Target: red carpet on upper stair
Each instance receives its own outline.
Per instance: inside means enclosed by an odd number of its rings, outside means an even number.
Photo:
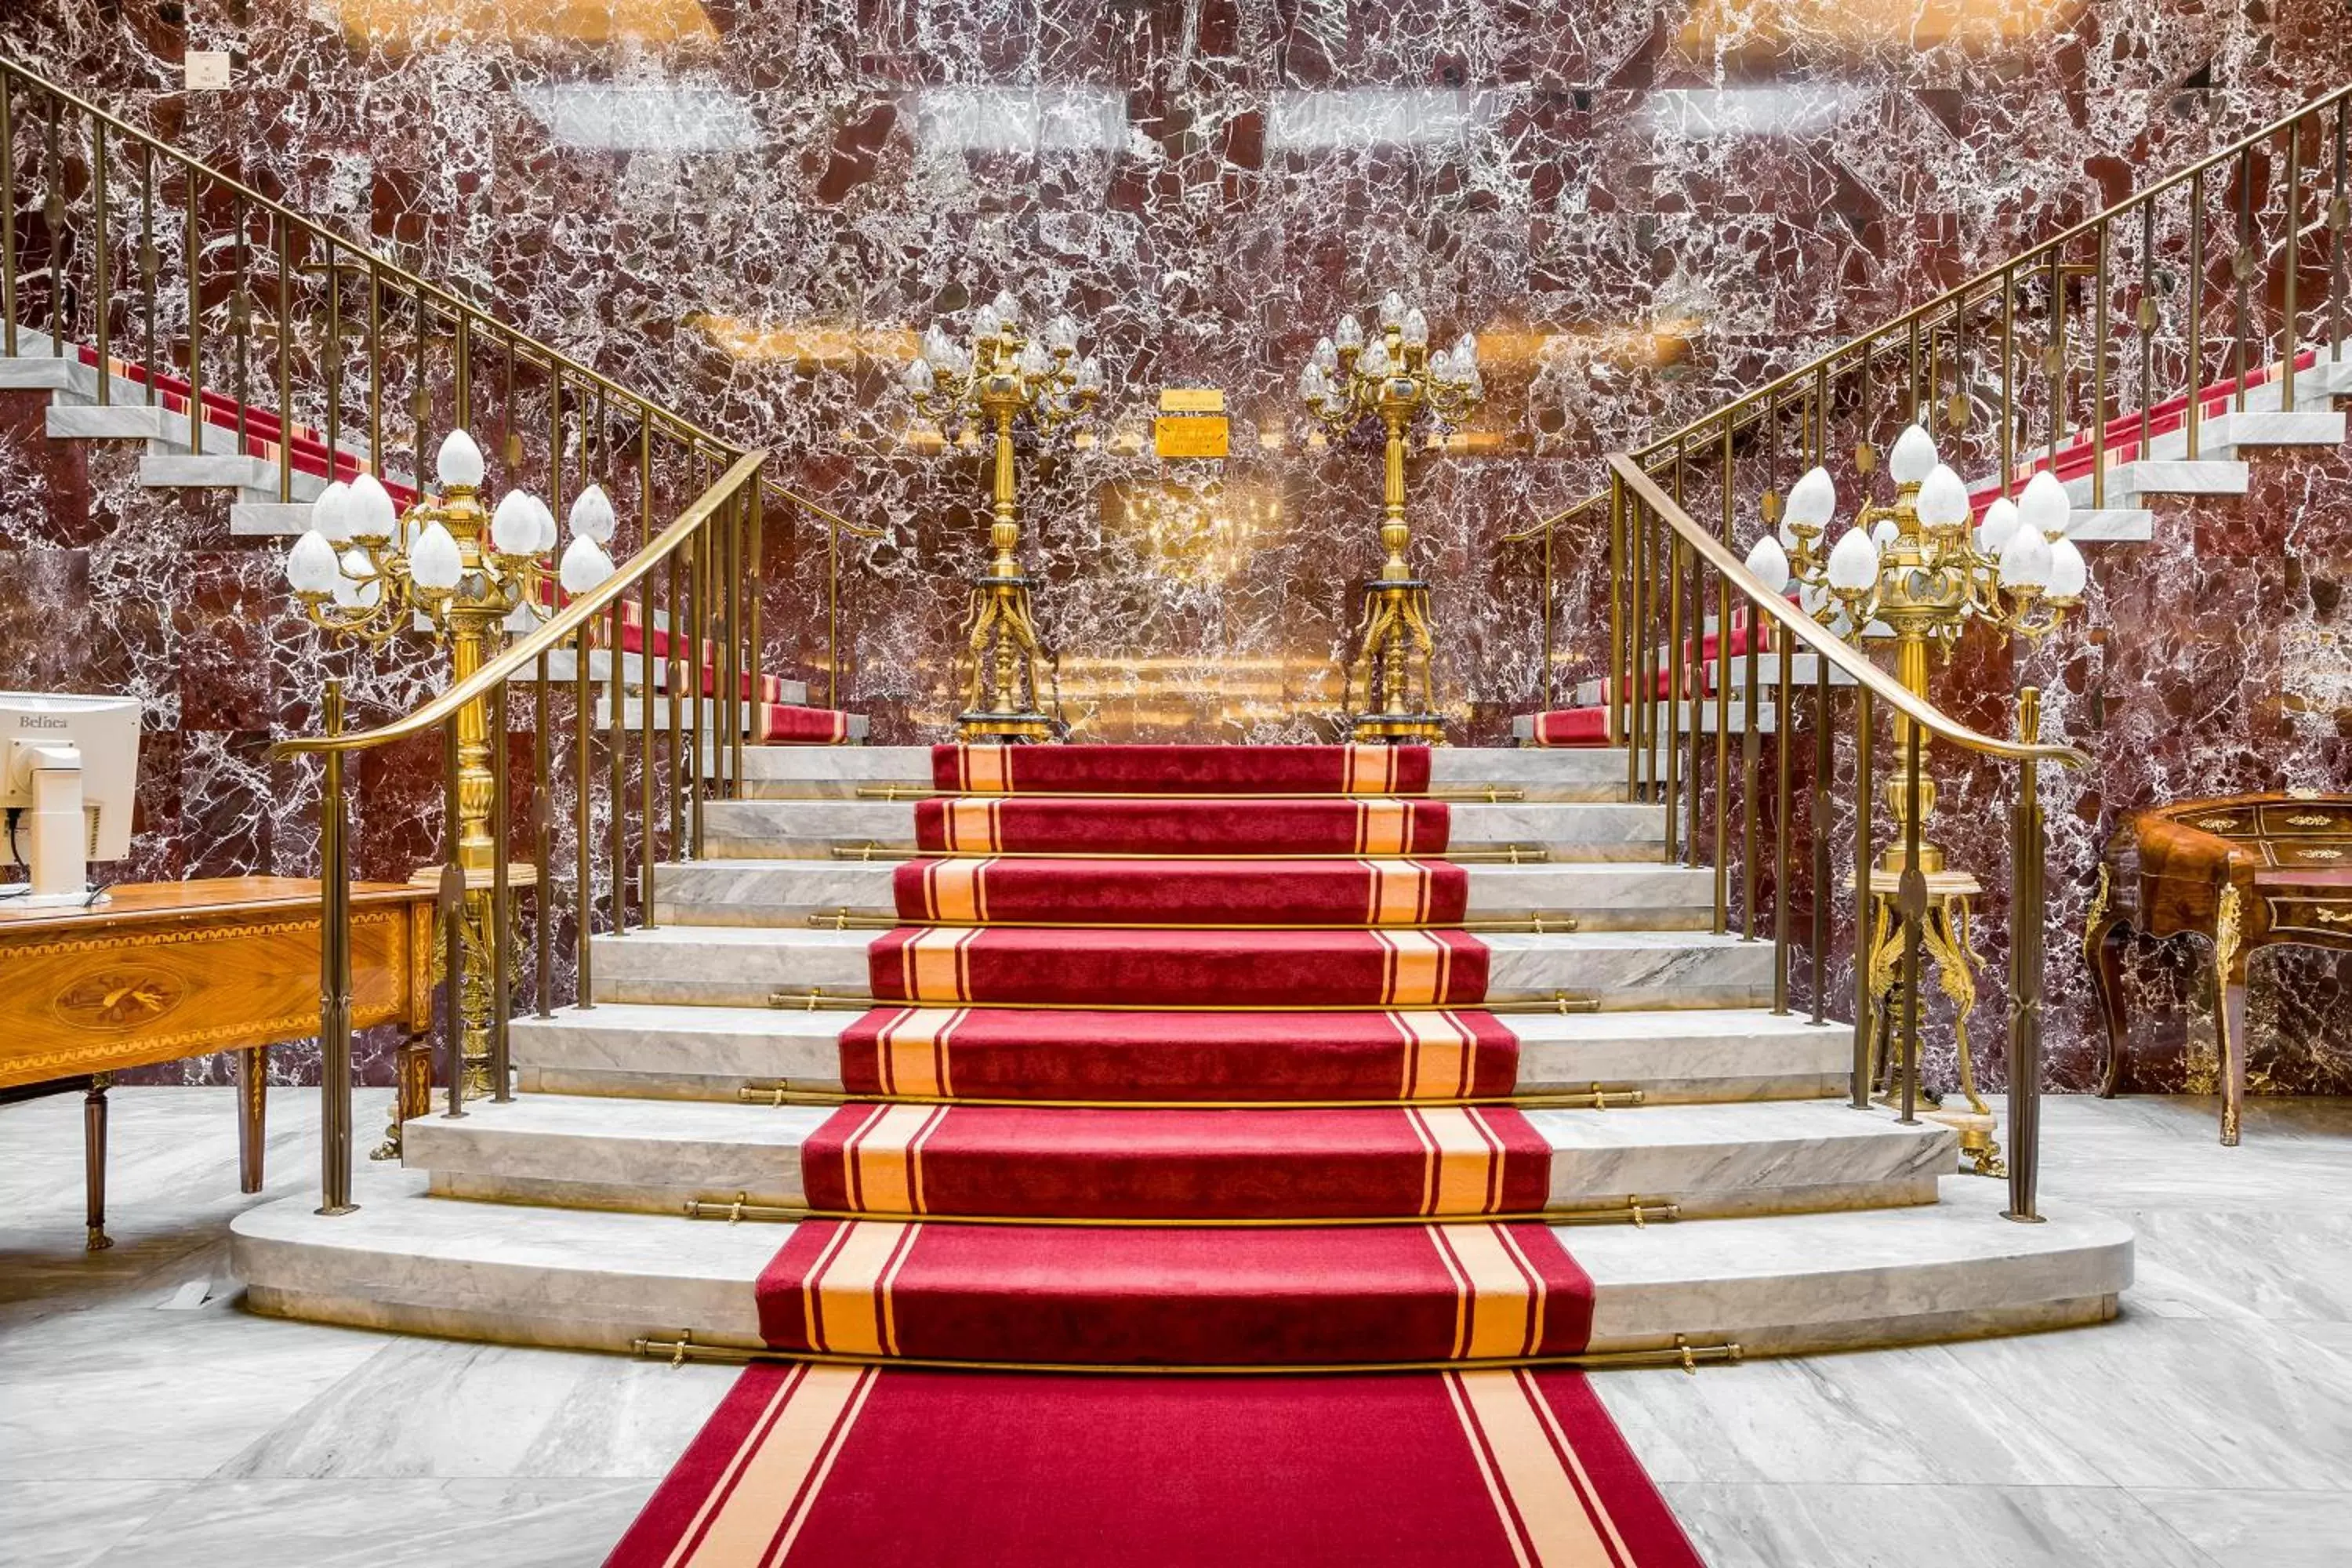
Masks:
[[[896,1104],[845,1106],[801,1146],[801,1167],[807,1203],[819,1210],[908,1215],[1153,1219],[1401,1218],[1530,1213],[1544,1207],[1549,1189],[1549,1144],[1516,1109],[1460,1107],[1245,1110],[1097,1109]]]
[[[1431,757],[1426,746],[1301,745],[1297,746],[1179,745],[940,745],[933,750],[934,784],[940,790],[979,794],[1226,795],[1352,795],[1424,793],[1429,785]]]
[[[1468,886],[1466,869],[1447,862],[1394,858],[1292,862],[1202,858],[1181,859],[961,858],[908,861],[895,871],[896,912],[903,919],[919,921],[1155,927],[1211,926],[1405,926],[1459,921],[1464,917]]]
[[[856,1563],[862,1568],[1702,1568],[1698,1558],[1584,1376],[1573,1371],[1452,1371],[1442,1373],[1171,1379],[803,1365],[746,1371],[608,1560],[608,1568],[794,1568]]]
[[[1322,800],[1274,797],[1253,799],[930,799],[916,803],[916,843],[924,852],[1129,855],[1436,855],[1448,846],[1448,807],[1444,803],[1422,800]]]
[[[1472,1005],[1485,997],[1488,952],[1477,939],[1458,931],[1388,930],[1129,931],[1089,929],[900,927],[881,935],[868,950],[872,994],[884,1001],[1172,1008],[1192,1005],[1259,1008]]]
[[[1496,1017],[1481,1012],[1148,1012],[896,1007],[873,1009],[846,1026],[839,1041],[841,1079],[851,1094],[981,1099],[1170,1101],[1358,1100],[1402,1101],[1507,1095],[1517,1081],[1517,1039]]]
[[[1284,1366],[1506,1359],[1576,1352],[1587,1342],[1592,1314],[1591,1281],[1544,1225],[1466,1223],[1278,1228],[995,1226],[831,1219],[798,1225],[757,1283],[759,1319],[764,1341],[783,1349],[877,1357],[1097,1365]]]

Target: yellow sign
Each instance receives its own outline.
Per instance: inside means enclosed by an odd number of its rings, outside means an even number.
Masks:
[[[1225,411],[1224,395],[1221,389],[1205,387],[1168,387],[1162,389],[1160,397],[1160,411],[1164,414],[1222,414]]]
[[[1154,427],[1156,455],[1162,458],[1222,458],[1228,456],[1229,423],[1225,416],[1190,415],[1157,417]]]

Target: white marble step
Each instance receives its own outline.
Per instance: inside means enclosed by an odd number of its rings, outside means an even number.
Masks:
[[[751,703],[740,704],[740,721],[746,729],[745,764],[747,791],[759,774],[751,759],[774,751],[819,752],[830,756],[844,752],[844,746],[814,745],[762,746],[748,740],[753,717]],[[706,698],[681,718],[698,720],[707,733],[719,724],[719,702]],[[625,700],[622,708],[622,729],[635,733],[646,727],[643,705],[635,700]],[[667,695],[658,697],[652,706],[652,728],[658,733],[666,733],[671,726],[670,700]],[[847,723],[848,745],[860,748],[870,725],[867,715],[851,712]],[[609,691],[609,667],[605,669],[608,686],[597,697],[595,722],[601,730],[612,728],[612,706]]]
[[[1890,1113],[1822,1100],[1612,1109],[1532,1110],[1524,1114],[1552,1149],[1548,1207],[1592,1207],[1634,1195],[1675,1203],[1693,1216],[1934,1202],[1937,1179],[1957,1166],[1958,1137],[1939,1123],[1897,1124]],[[410,1121],[404,1131],[404,1163],[430,1172],[436,1194],[502,1201],[675,1213],[688,1200],[797,1205],[805,1201],[801,1148],[838,1108],[526,1094],[504,1104],[479,1101],[460,1120],[431,1115]],[[1115,1113],[1136,1121],[1204,1113],[1140,1110]]]
[[[716,858],[833,858],[834,849],[864,849],[886,856],[912,853],[915,844],[915,806],[910,801],[773,798],[709,802],[705,808],[705,855]],[[1663,805],[1612,800],[1508,803],[1454,802],[1449,806],[1449,847],[1465,850],[1528,844],[1543,847],[1553,861],[1655,861],[1663,856],[1665,822]],[[1612,752],[1619,775],[1617,793],[1622,795],[1623,752]],[[864,748],[859,753],[836,752],[844,761],[889,748]],[[747,785],[756,766],[747,752]]]
[[[587,658],[591,688],[609,697],[614,655],[605,649],[592,648]],[[569,686],[578,674],[577,654],[568,647],[551,651],[547,658],[550,681]],[[646,658],[638,653],[621,654],[624,691],[640,692],[646,672]],[[793,706],[806,705],[809,696],[805,681],[789,679],[781,681],[777,701]],[[666,658],[655,658],[651,671],[656,692],[667,693],[675,667]],[[666,729],[668,713],[666,697],[656,703],[656,719]],[[709,715],[711,708],[706,702],[704,714]]]
[[[1776,701],[1780,658],[1780,654],[1759,651],[1757,657],[1757,682],[1761,702]],[[1813,689],[1821,663],[1820,655],[1800,652],[1790,657],[1790,681],[1799,692]],[[1603,679],[1596,677],[1579,681],[1565,707],[1598,706],[1601,701]],[[1744,652],[1733,655],[1727,675],[1735,701],[1744,699],[1747,684],[1747,658]],[[1852,687],[1855,679],[1832,665],[1829,683],[1834,687]],[[1706,665],[1712,677],[1716,667],[1712,658]],[[1714,688],[1711,679],[1707,691],[1711,697]]]
[[[1432,750],[1432,787],[1443,790],[1496,788],[1520,790],[1526,801],[1604,801],[1622,799],[1627,761],[1622,749],[1600,748],[1538,754],[1519,748],[1447,747]],[[905,789],[931,790],[931,754],[929,746],[863,747],[852,760],[845,754],[819,754],[801,748],[781,748],[746,765],[746,794],[756,798],[855,798],[860,788],[894,784]]]
[[[2109,505],[2128,505],[2142,497],[2177,495],[2243,495],[2248,491],[2250,471],[2247,462],[2200,456],[2200,459],[2147,459],[2118,464],[2107,470],[2104,498]],[[2064,481],[2069,499],[2079,505],[2090,505],[2093,481],[2087,475]]]
[[[519,1016],[510,1026],[511,1050],[524,1089],[564,1093],[735,1100],[740,1088],[785,1079],[816,1089],[839,1089],[838,1037],[859,1016],[852,1012],[605,1002],[588,1009],[563,1008],[546,1020]],[[1852,1030],[1842,1023],[1815,1026],[1801,1016],[1758,1007],[1510,1016],[1507,1023],[1520,1043],[1519,1086],[1528,1089],[1640,1088],[1649,1103],[1819,1097],[1845,1094],[1852,1053]]]
[[[1694,701],[1685,700],[1673,704],[1673,733],[1685,737],[1689,734],[1695,708],[1701,735],[1714,735],[1718,728],[1717,702],[1712,696]],[[1735,737],[1746,734],[1747,725],[1745,695],[1735,694],[1727,700],[1724,732]],[[1771,700],[1757,703],[1756,732],[1769,735],[1777,731],[1777,707]],[[1534,737],[1534,717],[1522,713],[1513,719],[1512,734],[1515,741],[1528,742]],[[1529,748],[1538,754],[1577,754],[1599,748],[1568,747]],[[1665,724],[1667,703],[1655,703],[1656,723]],[[1611,754],[1622,756],[1622,749],[1609,748]]]
[[[1598,998],[1602,1008],[1757,1006],[1769,1001],[1772,946],[1710,933],[1631,931],[1531,935],[1496,933],[1480,937],[1489,950],[1489,999],[1540,1000],[1560,994]],[[870,984],[866,955],[874,931],[718,926],[661,926],[594,938],[591,946],[593,994],[597,1000],[760,1007],[777,991],[818,988],[834,994],[866,995]]]
[[[273,1315],[509,1342],[626,1351],[636,1337],[673,1337],[683,1330],[707,1343],[759,1344],[754,1281],[788,1237],[787,1226],[698,1221],[669,1215],[462,1202],[428,1196],[423,1173],[362,1168],[355,1183],[356,1212],[322,1217],[310,1193],[249,1208],[233,1221],[231,1263],[253,1310]],[[2132,1240],[2128,1227],[2095,1211],[2055,1208],[2041,1226],[2002,1219],[2003,1184],[1954,1180],[1937,1205],[1568,1230],[1561,1237],[1595,1283],[1595,1349],[1733,1339],[1756,1354],[1895,1343],[2102,1320],[2131,1280]]]
[[[803,924],[809,916],[842,912],[882,917],[897,913],[894,883],[898,864],[887,859],[862,861],[787,858],[768,859],[733,858],[656,865],[656,919],[664,923],[745,926]],[[1465,867],[1470,919],[1507,918],[1533,911],[1575,914],[1580,929],[1696,930],[1713,922],[1714,874],[1712,868],[1622,862],[1519,866],[1474,864]]]

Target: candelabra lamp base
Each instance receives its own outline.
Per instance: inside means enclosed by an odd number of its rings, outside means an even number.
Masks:
[[[1381,578],[1367,584],[1364,616],[1359,629],[1359,651],[1349,668],[1345,698],[1351,703],[1345,721],[1351,740],[1360,743],[1443,743],[1444,721],[1433,710],[1431,666],[1433,644],[1429,623],[1429,586],[1423,580]],[[1352,697],[1360,683],[1368,710],[1353,710]]]
[[[1921,857],[1927,902],[1921,919],[1921,957],[1935,967],[1939,986],[1954,1005],[1959,1104],[1924,1106],[1922,1115],[1953,1129],[1972,1173],[2002,1178],[2008,1172],[1995,1136],[1996,1120],[1978,1095],[1968,1027],[1977,997],[1972,973],[1977,962],[1969,939],[1971,902],[1982,887],[1969,872],[1945,869],[1941,849],[1923,844]],[[1874,1079],[1881,1085],[1881,1103],[1898,1104],[1900,1069],[1897,1036],[1902,1021],[1895,1005],[1906,940],[1900,900],[1901,866],[1874,866],[1870,879],[1870,983],[1873,1004]]]
[[[1039,708],[1045,660],[1031,613],[1030,591],[1035,580],[1024,575],[984,575],[974,578],[966,638],[969,667],[965,686],[966,709],[957,716],[959,739],[967,743],[1016,743],[1051,741],[1055,721]]]
[[[494,919],[495,870],[491,868],[468,868],[465,874],[465,909],[462,935],[467,970],[460,997],[467,1100],[490,1098],[495,1089],[490,1078],[489,1044],[496,1015],[493,956],[488,939]],[[383,1139],[371,1155],[379,1161],[401,1158],[403,1123],[429,1111],[433,1088],[434,1051],[430,1036],[403,1043],[396,1062],[397,1091]],[[540,885],[539,868],[532,863],[509,862],[508,952],[517,952],[512,941],[513,897]],[[439,886],[445,875],[445,865],[436,862],[418,868],[410,879],[414,886]],[[429,958],[433,981],[446,981],[446,945],[436,932]],[[519,972],[509,971],[509,991],[523,980]]]

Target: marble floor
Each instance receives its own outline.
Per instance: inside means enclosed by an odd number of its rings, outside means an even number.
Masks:
[[[2352,1102],[2256,1102],[2240,1150],[2219,1149],[2208,1101],[2065,1100],[2047,1109],[2045,1205],[2095,1205],[2129,1218],[2139,1233],[2138,1279],[2116,1323],[2073,1332],[1703,1370],[1602,1374],[1603,1396],[1716,1568],[1948,1568],[1953,1563],[2311,1568],[2345,1563],[2352,1530]],[[261,1319],[243,1312],[227,1270],[226,1220],[243,1205],[315,1188],[315,1098],[291,1089],[274,1097],[268,1191],[249,1199],[236,1192],[232,1096],[227,1089],[131,1089],[114,1094],[111,1252],[81,1251],[78,1095],[0,1106],[0,1563],[18,1568],[170,1563],[187,1568],[594,1564],[733,1377],[730,1370],[401,1338]],[[378,1126],[382,1095],[364,1096],[360,1126]]]

